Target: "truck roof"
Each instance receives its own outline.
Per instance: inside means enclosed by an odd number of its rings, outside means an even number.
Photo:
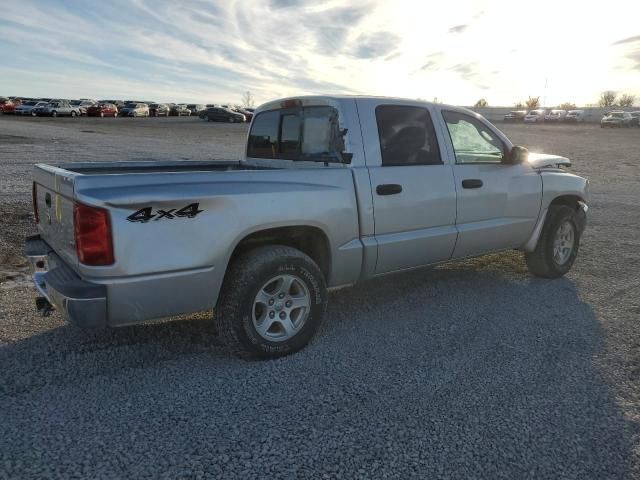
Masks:
[[[379,101],[384,100],[395,103],[419,104],[428,105],[432,105],[449,109],[468,112],[477,115],[476,112],[463,107],[426,101],[415,99],[399,97],[364,95],[303,95],[299,96],[284,97],[264,103],[257,107],[255,113],[260,113],[261,111],[281,108],[284,103],[288,101],[294,101],[298,100],[305,104],[311,105],[316,104],[328,104],[335,103],[341,100],[375,100]]]

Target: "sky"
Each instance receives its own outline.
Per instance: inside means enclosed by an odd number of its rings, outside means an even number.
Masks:
[[[324,2],[299,0],[2,0],[0,18],[0,95],[240,104],[243,91],[251,91],[257,104],[276,98],[306,94],[359,94],[418,98],[468,106],[484,97],[493,106],[510,106],[531,96],[539,96],[546,107],[569,101],[581,105],[596,104],[601,91],[610,90],[640,96],[640,2],[627,0],[600,2],[564,0],[439,0],[345,0]]]

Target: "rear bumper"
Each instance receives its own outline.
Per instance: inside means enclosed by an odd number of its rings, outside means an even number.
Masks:
[[[107,290],[106,286],[88,282],[83,280],[55,254],[48,244],[42,240],[38,234],[27,238],[25,244],[25,253],[29,261],[35,286],[39,293],[61,312],[67,321],[84,328],[99,328],[107,326]]]

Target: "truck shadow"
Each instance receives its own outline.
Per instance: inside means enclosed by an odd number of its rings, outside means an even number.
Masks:
[[[30,394],[47,386],[91,382],[94,377],[123,377],[123,369],[158,369],[167,364],[166,387],[182,388],[182,379],[168,367],[175,362],[190,363],[201,381],[230,369],[234,376],[227,376],[226,396],[241,395],[249,381],[262,394],[264,402],[277,402],[280,392],[270,388],[274,368],[278,373],[278,384],[296,390],[300,402],[312,402],[313,412],[290,411],[288,421],[314,425],[318,432],[342,430],[352,422],[363,421],[402,427],[402,450],[420,452],[420,465],[445,472],[454,477],[469,477],[468,464],[485,477],[536,478],[621,478],[629,473],[633,436],[640,434],[638,426],[625,420],[603,371],[597,365],[597,357],[605,347],[605,335],[591,306],[582,302],[571,279],[541,280],[522,273],[522,267],[508,262],[492,267],[476,259],[374,280],[352,288],[331,292],[326,322],[316,341],[294,357],[270,362],[242,362],[230,358],[208,321],[194,320],[122,328],[89,335],[66,325],[1,348],[0,395],[7,397]],[[351,442],[375,452],[380,462],[391,461],[366,430],[351,429]],[[318,445],[318,462],[332,464],[335,453],[329,447]],[[245,421],[259,420],[260,405],[247,406]],[[232,420],[217,418],[211,428],[228,429]],[[223,406],[227,400],[217,396],[209,400]]]

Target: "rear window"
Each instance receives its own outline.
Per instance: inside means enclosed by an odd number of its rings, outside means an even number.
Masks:
[[[266,111],[260,113],[254,118],[249,136],[247,153],[247,157],[277,159],[323,161],[342,161],[344,149],[343,138],[338,126],[338,113],[335,108],[327,106],[311,106],[311,107]]]

